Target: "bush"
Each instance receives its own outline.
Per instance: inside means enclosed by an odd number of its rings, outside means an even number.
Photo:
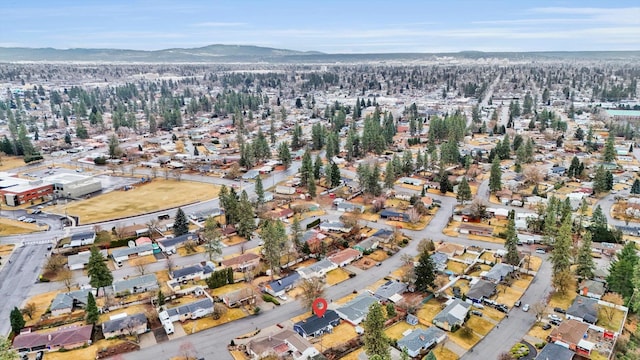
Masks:
[[[542,349],[546,344],[546,342],[539,342],[541,343],[536,343],[535,346],[537,349]]]
[[[94,158],[94,164],[97,165],[105,165],[106,163],[106,158],[104,157],[98,157]]]
[[[513,357],[513,358],[518,359],[527,356],[529,353],[529,349],[526,345],[521,343],[517,343],[511,348],[510,353]]]
[[[263,294],[262,297],[263,301],[268,302],[270,302],[274,304],[279,306],[280,304],[278,300],[272,296],[268,294]]]
[[[255,315],[259,314],[261,310],[261,308],[260,307],[256,307],[253,309],[254,315]]]

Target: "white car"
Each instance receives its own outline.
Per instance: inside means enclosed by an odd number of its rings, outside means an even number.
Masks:
[[[284,301],[287,301],[288,300],[287,296],[283,295],[279,295],[278,298]]]
[[[522,308],[522,311],[527,312],[529,311],[529,304],[525,304]]]
[[[549,317],[549,319],[558,321],[562,321],[562,319],[556,315],[555,314],[551,314],[547,317]]]

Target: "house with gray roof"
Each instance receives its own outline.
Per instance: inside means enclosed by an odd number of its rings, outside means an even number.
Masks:
[[[437,271],[444,272],[446,269],[448,260],[448,256],[445,254],[441,252],[435,252],[430,255],[430,256],[434,265],[434,267]]]
[[[188,234],[181,235],[176,237],[157,240],[157,243],[161,250],[166,253],[175,253],[178,247],[183,247],[184,243],[188,241],[197,239],[196,235],[192,233],[186,233]]]
[[[466,297],[479,304],[483,299],[488,299],[496,293],[496,284],[492,282],[485,280],[480,279],[472,285],[466,294]]]
[[[538,354],[536,358],[538,360],[572,360],[575,354],[572,350],[564,346],[553,343],[547,343],[544,347]]]
[[[405,349],[410,357],[417,357],[423,351],[427,350],[446,339],[447,337],[446,333],[442,330],[434,326],[424,329],[419,328],[412,331],[399,340],[397,342],[397,347],[401,350]]]
[[[93,289],[86,289],[82,290],[71,291],[66,293],[61,293],[57,294],[50,304],[49,308],[53,316],[59,316],[63,314],[71,313],[74,309],[79,308],[84,308],[87,303],[88,294]]]
[[[209,278],[213,272],[215,268],[214,264],[210,262],[207,262],[206,265],[198,264],[193,265],[174,270],[170,273],[171,279],[179,282],[184,281],[195,279],[199,280]]]
[[[117,296],[121,296],[122,295],[140,293],[148,291],[156,291],[159,287],[157,279],[155,274],[147,274],[137,277],[129,278],[113,282],[111,289],[113,293]]]
[[[326,333],[331,333],[334,327],[340,323],[340,318],[336,312],[332,310],[327,310],[323,316],[319,317],[314,314],[307,318],[298,322],[293,325],[293,330],[297,332],[301,336],[306,339],[307,338],[320,336]]]
[[[143,313],[137,313],[132,315],[118,316],[112,317],[112,319],[101,324],[103,334],[106,339],[125,335],[142,334],[148,331],[147,316]]]
[[[481,276],[486,280],[496,283],[496,284],[502,281],[509,275],[514,271],[514,266],[508,264],[502,263],[497,263],[485,274]]]
[[[351,231],[351,227],[347,225],[340,221],[325,221],[320,224],[320,230],[322,231],[333,232],[338,232],[347,233]]]
[[[158,316],[162,319],[167,319],[173,322],[178,321],[183,322],[187,320],[196,319],[209,315],[213,312],[213,301],[208,296],[190,303],[171,308],[161,312]]]
[[[94,231],[84,232],[71,235],[70,240],[70,246],[73,247],[77,247],[86,245],[90,245],[94,243],[96,238],[96,234]]]
[[[87,264],[90,257],[90,251],[86,250],[88,251],[83,251],[73,255],[69,255],[67,259],[68,265],[67,265],[70,270],[77,270],[84,269]],[[108,252],[105,248],[99,251],[105,259],[109,256]]]
[[[598,300],[583,296],[578,295],[574,300],[570,307],[567,310],[566,315],[567,319],[574,319],[583,322],[591,324],[595,324],[598,319],[598,311],[599,309]]]
[[[396,303],[403,299],[402,294],[407,291],[408,286],[405,283],[397,281],[389,280],[376,289],[374,293],[374,296],[382,301],[390,301]]]
[[[296,270],[300,275],[304,279],[309,279],[315,277],[324,277],[328,272],[337,268],[337,264],[334,263],[327,259],[323,259],[307,267],[299,268]]]
[[[355,298],[335,310],[338,315],[342,319],[355,326],[359,324],[363,321],[367,314],[371,305],[372,304],[379,301],[376,297],[373,296],[368,293],[362,293]]]
[[[434,317],[432,321],[435,325],[444,330],[450,331],[463,325],[466,320],[471,305],[457,298],[453,298],[446,302],[447,306],[443,310]]]
[[[140,257],[149,255],[153,255],[153,245],[150,243],[145,243],[138,246],[130,247],[117,248],[112,250],[111,256],[118,266],[122,265],[122,262],[132,258]]]
[[[364,206],[362,205],[357,204],[345,201],[344,201],[337,204],[337,210],[341,212],[358,212],[363,213],[364,211]]]
[[[581,282],[579,286],[579,293],[584,296],[596,299],[601,299],[606,292],[605,284],[602,282],[588,279]]]

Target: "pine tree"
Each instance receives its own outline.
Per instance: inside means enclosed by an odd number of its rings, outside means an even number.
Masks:
[[[322,160],[319,153],[317,155],[313,165],[313,174],[315,179],[318,180],[319,180],[321,176]]]
[[[296,249],[300,250],[301,248],[302,235],[302,230],[300,222],[298,217],[296,216],[295,216],[292,223],[290,233],[291,231],[291,239]]]
[[[489,185],[490,191],[494,193],[501,190],[502,186],[501,181],[502,171],[500,167],[500,160],[498,156],[495,156],[492,163],[490,172]]]
[[[386,165],[386,167],[384,175],[384,180],[385,188],[389,189],[393,188],[396,179],[395,176],[395,172],[394,165],[392,161],[388,161]]]
[[[16,307],[14,307],[14,308],[10,313],[10,322],[13,334],[19,334],[23,327],[24,329],[25,323],[26,323],[24,319],[21,311]]]
[[[279,220],[267,220],[262,227],[262,237],[264,241],[263,250],[265,259],[271,271],[271,276],[273,277],[276,271],[280,269],[282,254],[284,250],[287,238],[286,230],[284,224]]]
[[[97,289],[97,291],[106,286],[110,286],[113,282],[113,275],[108,268],[103,255],[99,252],[98,248],[94,246],[90,251],[90,256],[87,265],[87,274],[91,280],[89,282],[92,287]]]
[[[174,236],[180,236],[188,233],[189,231],[189,221],[186,216],[184,212],[181,208],[178,208],[175,218],[173,226],[173,232]]]
[[[594,276],[595,265],[593,259],[591,255],[592,249],[592,237],[590,232],[586,232],[583,236],[581,245],[578,251],[577,261],[576,275],[583,279],[590,279]]]
[[[385,319],[383,314],[382,307],[378,302],[374,302],[370,307],[366,317],[363,323],[364,333],[363,338],[365,353],[370,357],[379,356],[381,360],[390,360],[390,344],[389,340],[384,332],[384,325]]]
[[[90,291],[87,297],[87,302],[85,310],[86,318],[86,323],[89,324],[94,324],[98,322],[99,318],[99,311],[97,307],[95,299],[92,293]]]
[[[626,301],[628,301],[634,292],[633,282],[634,272],[639,260],[636,250],[635,242],[629,241],[617,255],[615,260],[610,263],[609,274],[607,278],[607,282],[609,290],[621,294]]]
[[[554,244],[554,248],[551,254],[550,259],[552,263],[553,275],[569,269],[571,264],[571,249],[572,243],[571,220],[569,216],[562,224],[559,230]]]
[[[341,179],[341,172],[337,164],[333,162],[332,161],[330,168],[332,169],[331,172],[331,177],[330,181],[331,187],[336,187],[340,185]]]
[[[609,130],[609,135],[605,143],[605,145],[603,155],[603,161],[606,162],[612,162],[615,160],[616,154],[614,143],[614,135],[613,130]]]
[[[238,207],[238,226],[237,231],[240,236],[246,239],[249,239],[251,235],[256,228],[256,225],[254,219],[254,211],[253,207],[249,201],[247,193],[243,190],[240,196]]]
[[[317,190],[315,182],[315,178],[313,174],[311,174],[311,176],[307,185],[307,187],[309,194],[311,197],[315,197],[316,196],[316,192]]]
[[[636,179],[635,179],[631,188],[631,194],[640,194],[640,180]]]
[[[260,176],[257,176],[255,182],[255,192],[257,196],[257,200],[258,204],[259,205],[263,204],[265,199],[265,194],[262,181]]]
[[[470,187],[466,178],[467,177],[463,177],[458,187],[456,198],[457,200],[463,204],[467,201],[471,200],[472,199],[472,195]]]
[[[518,238],[515,226],[515,221],[513,217],[509,217],[506,232],[505,247],[507,251],[505,258],[505,263],[516,266],[519,264],[520,260],[517,248]]]
[[[286,169],[288,169],[291,164],[292,160],[291,152],[290,151],[288,142],[281,142],[278,148],[278,158],[285,168]]]
[[[416,278],[415,282],[415,286],[417,291],[425,292],[429,290],[429,288],[433,287],[435,278],[434,265],[430,255],[426,250],[420,256],[418,264],[414,269]]]
[[[313,174],[313,165],[309,151],[305,151],[304,155],[303,155],[300,169],[300,173],[301,185],[306,187],[308,183],[310,178]]]
[[[71,137],[69,132],[67,131],[66,130],[64,139],[65,143],[70,145],[71,143]]]

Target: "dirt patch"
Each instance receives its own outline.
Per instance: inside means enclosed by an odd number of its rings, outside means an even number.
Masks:
[[[137,344],[128,341],[124,342],[118,344],[112,345],[102,349],[98,350],[96,355],[96,359],[108,358],[117,355],[139,350],[140,346]]]
[[[354,266],[358,268],[363,270],[367,270],[376,265],[378,262],[368,258],[369,257],[364,257],[351,264]]]

